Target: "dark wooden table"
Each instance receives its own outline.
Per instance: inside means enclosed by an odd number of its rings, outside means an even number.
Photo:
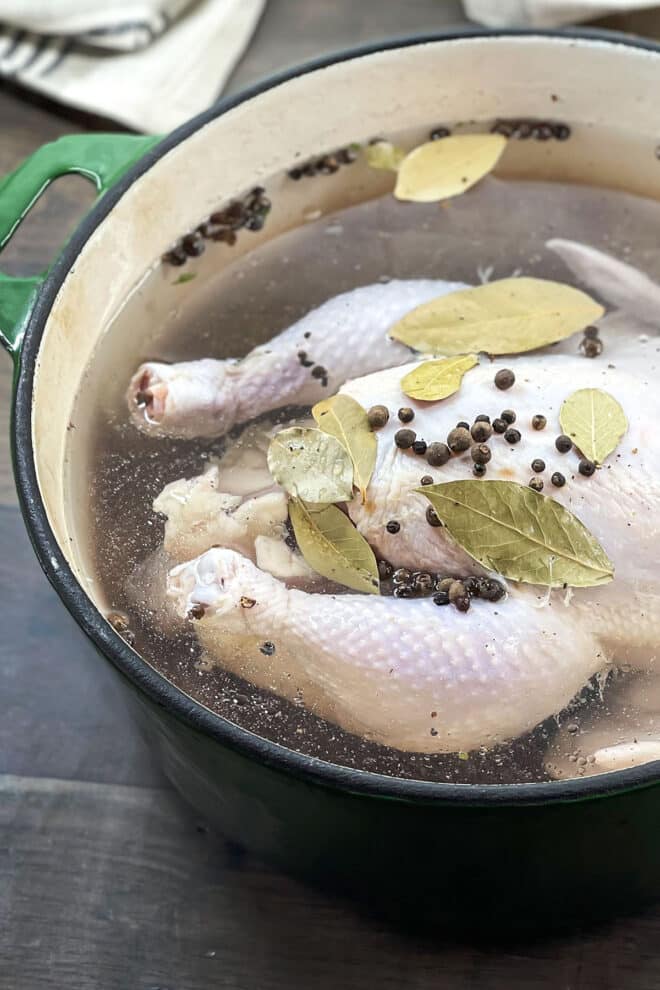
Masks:
[[[349,905],[330,901],[266,869],[213,838],[170,789],[126,713],[109,672],[90,649],[42,576],[24,533],[12,485],[7,438],[11,364],[5,359],[0,368],[0,576],[4,631],[0,643],[0,990],[262,990],[361,988],[541,988],[569,990],[657,990],[660,986],[660,910],[565,939],[524,944],[484,945],[417,942],[356,916]],[[232,91],[271,71],[330,50],[381,37],[464,24],[459,0],[333,0],[269,0],[267,11],[230,85]],[[5,87],[0,89],[0,175],[46,140],[103,123]],[[64,235],[91,200],[87,185],[69,178],[54,185],[3,257],[3,268],[16,273],[36,271],[53,256]],[[658,12],[609,21],[615,26],[660,36]]]

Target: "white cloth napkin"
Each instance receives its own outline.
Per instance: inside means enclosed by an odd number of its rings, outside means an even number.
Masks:
[[[464,0],[464,8],[467,16],[472,20],[490,27],[507,27],[511,26],[549,28],[587,20],[607,15],[657,6],[657,0],[589,0],[520,0]]]
[[[157,133],[167,131],[207,107],[218,95],[246,47],[261,14],[266,0],[76,0],[0,0],[0,75],[64,103],[104,116],[141,131]]]

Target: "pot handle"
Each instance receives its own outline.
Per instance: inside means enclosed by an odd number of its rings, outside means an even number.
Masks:
[[[38,149],[12,172],[0,180],[0,252],[42,193],[53,180],[67,173],[78,173],[95,184],[99,196],[103,195],[124,173],[134,163],[161,140],[161,136],[89,133],[63,137]],[[0,272],[0,342],[16,360],[19,356],[24,330],[42,284],[48,274],[48,268],[34,277],[11,277]]]

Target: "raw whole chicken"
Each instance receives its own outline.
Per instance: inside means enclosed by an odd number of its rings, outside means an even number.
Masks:
[[[570,509],[593,532],[615,565],[612,584],[565,593],[511,584],[505,602],[474,602],[468,614],[435,606],[430,599],[409,600],[313,590],[318,584],[297,551],[284,544],[285,501],[254,445],[243,444],[255,474],[249,491],[232,491],[232,479],[241,477],[244,465],[235,452],[198,478],[173,483],[154,504],[166,516],[166,547],[178,564],[170,573],[167,590],[181,616],[196,614],[195,630],[208,655],[260,686],[305,703],[310,710],[368,738],[404,750],[447,753],[493,745],[514,738],[565,707],[592,676],[614,664],[626,664],[652,675],[660,608],[656,546],[660,531],[660,483],[657,475],[660,403],[654,386],[655,340],[648,331],[658,287],[633,269],[592,249],[558,240],[550,244],[585,282],[594,270],[602,295],[627,311],[605,316],[607,361],[578,358],[575,338],[537,354],[482,364],[467,374],[458,393],[440,403],[414,403],[399,390],[411,352],[386,338],[387,327],[416,305],[460,285],[435,282],[397,282],[366,287],[330,301],[240,363],[206,361],[168,366],[144,365],[128,390],[133,414],[144,429],[185,436],[225,432],[232,424],[283,405],[311,403],[340,389],[363,405],[413,406],[415,432],[428,441],[443,440],[459,419],[471,422],[480,412],[496,417],[504,405],[515,409],[523,440],[514,446],[493,435],[488,478],[529,483],[533,458],[545,460],[545,491]],[[398,424],[394,415],[378,436],[378,458],[365,503],[358,497],[347,506],[350,517],[377,553],[395,565],[456,575],[479,574],[479,567],[442,530],[426,523],[427,499],[413,491],[426,473],[437,482],[471,477],[470,455],[455,457],[437,470],[392,442]],[[562,455],[555,449],[560,405],[572,390],[599,386],[618,398],[631,425],[616,453],[590,478],[578,474],[576,452]],[[506,365],[515,371],[516,383],[510,393],[497,392],[492,381],[497,369]],[[298,355],[302,350],[321,365],[329,382],[311,376]],[[569,480],[564,488],[552,489],[548,478],[559,469]],[[547,416],[547,429],[534,432],[529,423],[537,412]],[[387,532],[387,521],[400,522],[397,534]],[[636,297],[628,311],[627,291]]]

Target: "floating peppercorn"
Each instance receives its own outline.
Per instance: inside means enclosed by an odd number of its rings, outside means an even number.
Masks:
[[[458,427],[448,433],[447,441],[447,445],[453,453],[459,453],[467,450],[472,444],[472,439],[468,429],[462,427]]]
[[[475,576],[469,576],[468,578],[464,579],[463,583],[466,591],[470,597],[477,597],[479,594],[479,579]]]
[[[547,420],[545,416],[541,414],[535,414],[532,419],[532,425],[533,429],[539,431],[544,429],[547,424]]]
[[[403,423],[407,423],[411,422],[414,418],[415,414],[412,408],[408,407],[403,407],[398,410],[398,416],[399,420]]]
[[[474,422],[476,423],[480,422],[484,422],[490,424],[491,421],[489,416],[485,414],[481,414],[477,416],[476,415]]]
[[[181,266],[186,263],[188,256],[181,245],[177,244],[162,256],[162,261],[174,266]]]
[[[590,339],[595,339],[599,337],[599,327],[592,325],[585,327],[583,333],[585,338]]]
[[[450,603],[448,592],[443,590],[444,591],[437,592],[433,597],[433,603],[438,606],[442,606],[447,605]]]
[[[492,578],[483,577],[479,579],[479,597],[485,600],[493,602],[501,599],[505,593],[505,588],[500,582]]]
[[[551,477],[552,484],[556,487],[563,487],[566,482],[566,478],[562,473],[558,472],[554,472]]]
[[[413,587],[420,593],[427,592],[432,590],[434,585],[434,579],[432,574],[428,572],[415,572],[412,576]]]
[[[520,431],[512,427],[509,427],[504,434],[504,438],[507,443],[512,444],[517,444],[521,439],[521,435]]]
[[[553,126],[554,135],[557,140],[562,141],[567,140],[571,134],[571,130],[569,126],[563,123],[559,123],[554,125]]]
[[[473,439],[478,443],[483,443],[489,439],[493,431],[490,423],[480,420],[474,423],[470,431]]]
[[[516,412],[510,409],[506,409],[501,412],[500,417],[506,423],[509,425],[513,424],[516,420]]]
[[[573,444],[572,440],[566,434],[561,434],[556,438],[555,442],[555,446],[559,453],[565,453],[569,452],[572,448]]]
[[[589,477],[593,475],[596,469],[596,466],[594,462],[585,458],[584,458],[579,461],[578,469],[580,474],[586,477]]]
[[[427,486],[433,484],[434,482],[432,477],[428,475],[424,475],[420,480],[420,484],[423,486]]]
[[[416,433],[409,429],[400,429],[395,433],[394,440],[397,447],[401,449],[410,449],[416,440]]]
[[[199,603],[195,603],[188,609],[187,616],[190,619],[194,619],[198,620],[204,617],[206,609],[204,605]]]
[[[426,459],[428,464],[433,467],[438,467],[444,465],[449,461],[451,454],[449,448],[445,443],[439,442],[434,442],[428,445],[426,453]]]
[[[399,598],[411,598],[415,597],[415,589],[411,585],[407,584],[403,584],[395,587],[393,591],[393,596]]]
[[[450,585],[448,590],[450,602],[455,603],[457,599],[463,597],[468,597],[464,583],[460,580],[454,580]]]
[[[205,249],[205,245],[201,235],[196,231],[183,237],[182,242],[182,246],[187,255],[191,257],[195,257],[201,255]]]
[[[430,133],[429,137],[431,141],[438,140],[450,136],[451,132],[446,126],[440,126],[433,129]]]
[[[398,568],[393,572],[392,577],[393,583],[398,585],[411,583],[412,574],[410,570],[406,568]]]
[[[543,479],[535,476],[530,479],[529,486],[533,491],[539,492],[543,489],[544,485]]]
[[[426,510],[426,519],[429,524],[434,527],[439,527],[443,525],[432,506],[428,506]]]
[[[477,477],[483,477],[487,473],[487,469],[486,464],[476,463],[473,466],[473,474]]]
[[[580,344],[580,349],[585,357],[590,358],[598,357],[603,352],[603,344],[600,338],[588,338],[585,336]]]
[[[313,378],[320,379],[327,379],[327,371],[322,365],[317,365],[312,368],[311,375]]]
[[[260,647],[260,652],[266,656],[272,656],[276,651],[275,645],[271,642],[268,641],[263,643]]]
[[[387,423],[389,419],[389,410],[383,405],[375,405],[370,408],[367,413],[368,422],[372,430],[382,429]]]
[[[475,464],[486,464],[490,461],[492,454],[490,447],[484,443],[479,443],[477,444],[473,444],[470,449],[471,457]]]
[[[541,473],[545,470],[546,466],[545,462],[539,458],[535,458],[531,463],[531,467],[533,471],[537,474]]]
[[[502,369],[497,372],[494,378],[494,382],[497,388],[501,390],[506,390],[512,387],[515,382],[515,374],[511,369],[505,368],[507,369]]]
[[[500,418],[493,419],[492,425],[493,431],[498,434],[502,434],[506,431],[507,427],[507,423],[504,419]]]
[[[464,421],[459,421],[456,425],[456,429],[464,429],[468,430],[470,429],[470,425],[468,422]]]
[[[390,520],[386,525],[387,531],[391,534],[397,534],[400,530],[400,523],[395,520]]]
[[[420,455],[424,455],[427,450],[427,445],[426,441],[422,440],[417,440],[413,443],[412,448],[415,454]]]

